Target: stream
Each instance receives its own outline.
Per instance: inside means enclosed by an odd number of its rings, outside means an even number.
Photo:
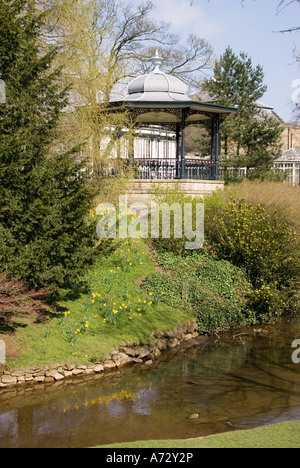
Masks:
[[[89,447],[119,442],[155,439],[187,439],[234,430],[247,429],[278,422],[300,420],[300,364],[292,363],[292,343],[300,337],[300,316],[281,319],[275,324],[234,331],[200,344],[194,341],[177,349],[165,352],[151,368],[138,367],[95,379],[79,379],[51,387],[12,389],[8,392],[0,389],[0,448],[38,448]],[[198,419],[189,419],[192,414],[198,414]]]

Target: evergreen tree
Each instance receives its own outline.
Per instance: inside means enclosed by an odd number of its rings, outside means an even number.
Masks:
[[[264,75],[263,68],[259,65],[254,67],[251,59],[244,52],[237,56],[229,46],[224,54],[216,64],[214,70],[214,77],[204,83],[203,88],[213,96],[215,101],[222,105],[232,107],[238,107],[239,111],[234,120],[223,122],[221,133],[224,144],[224,166],[237,168],[242,167],[253,168],[252,176],[258,177],[262,176],[272,168],[274,160],[280,155],[282,127],[276,119],[271,117],[258,108],[257,103],[268,89],[264,84]]]
[[[53,130],[57,126],[60,114],[66,103],[67,89],[61,89],[59,83],[60,69],[53,70],[51,65],[57,51],[52,49],[45,53],[39,49],[39,36],[44,18],[32,7],[31,3],[23,0],[0,0],[0,78],[6,83],[7,103],[0,106],[0,250],[1,266],[13,277],[22,280],[31,287],[40,288],[47,286],[56,295],[73,286],[80,276],[83,268],[92,259],[95,248],[95,227],[86,220],[95,193],[89,182],[82,163],[76,163],[76,152],[49,156],[49,147]]]

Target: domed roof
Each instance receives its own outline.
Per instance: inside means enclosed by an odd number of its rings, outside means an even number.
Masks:
[[[128,85],[128,94],[125,99],[125,101],[145,101],[156,102],[161,101],[165,102],[184,101],[192,101],[187,95],[187,88],[184,82],[183,82],[174,76],[166,74],[160,70],[160,66],[164,60],[158,55],[158,50],[155,55],[151,60],[155,68],[151,73],[137,77]]]

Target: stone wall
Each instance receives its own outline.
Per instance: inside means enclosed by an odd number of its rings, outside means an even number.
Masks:
[[[145,205],[149,205],[154,192],[159,187],[166,189],[178,189],[187,195],[190,195],[194,197],[202,197],[208,194],[211,194],[218,189],[224,189],[225,182],[219,181],[184,180],[161,180],[157,181],[149,180],[131,180],[128,184],[127,196],[128,204],[141,203]]]
[[[35,368],[18,371],[14,371],[7,369],[0,372],[0,389],[10,387],[34,383],[39,384],[49,384],[78,376],[98,374],[121,368],[127,365],[140,363],[150,367],[156,359],[165,350],[176,347],[183,343],[199,336],[197,320],[192,320],[186,324],[182,324],[172,331],[166,332],[157,332],[152,334],[152,340],[148,344],[141,346],[133,346],[132,343],[126,343],[122,345],[103,360],[100,360],[95,363],[86,365],[76,365],[72,363],[68,363],[51,367]]]

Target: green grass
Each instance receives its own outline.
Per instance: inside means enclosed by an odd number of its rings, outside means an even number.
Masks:
[[[140,344],[150,341],[150,334],[155,331],[167,331],[175,328],[181,323],[191,320],[193,316],[191,312],[168,306],[162,302],[148,305],[153,298],[140,288],[141,279],[155,272],[155,267],[147,249],[147,243],[140,241],[123,242],[115,246],[116,250],[106,257],[101,256],[92,270],[87,273],[85,279],[89,286],[89,292],[82,295],[76,300],[70,300],[60,304],[62,311],[44,324],[36,324],[28,320],[24,320],[13,336],[0,335],[0,339],[4,339],[7,343],[8,356],[7,363],[10,368],[19,369],[71,362],[85,364],[93,362],[97,359],[103,359],[115,349],[122,342]],[[117,324],[104,323],[104,302],[110,310],[120,310],[113,318],[117,320]],[[70,313],[65,317],[65,311]],[[79,329],[80,333],[74,334]],[[10,353],[13,348],[14,352]]]
[[[174,440],[152,441],[147,441],[128,443],[99,447],[95,448],[166,448],[170,449],[175,448],[188,448],[192,449],[203,448],[289,448],[300,448],[300,422],[286,422],[262,427],[251,430],[230,432],[206,437],[198,439],[186,440]]]

